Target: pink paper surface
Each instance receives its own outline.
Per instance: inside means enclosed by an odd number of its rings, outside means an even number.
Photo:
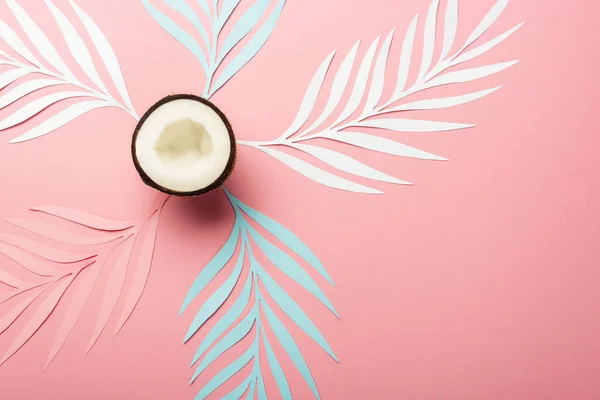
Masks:
[[[277,220],[300,236],[320,258],[337,285],[325,291],[341,316],[341,321],[296,286],[289,288],[329,341],[340,361],[339,365],[295,326],[289,328],[302,349],[323,399],[575,399],[600,397],[600,307],[598,239],[600,235],[600,137],[596,134],[600,59],[597,49],[599,4],[581,0],[569,1],[512,1],[488,34],[489,39],[526,19],[526,24],[512,37],[476,61],[476,66],[518,58],[518,65],[464,89],[479,90],[503,84],[502,89],[483,99],[447,110],[431,111],[441,120],[475,123],[475,129],[427,134],[394,133],[394,138],[449,158],[451,162],[429,162],[388,156],[351,148],[345,153],[416,185],[410,186],[378,185],[386,194],[377,196],[348,193],[314,183],[258,150],[243,146],[228,188],[246,203]],[[181,344],[194,313],[177,314],[191,282],[229,236],[234,213],[221,190],[198,199],[171,199],[162,212],[150,278],[143,295],[127,324],[114,339],[104,334],[90,353],[83,356],[95,323],[93,312],[84,315],[47,371],[41,373],[64,310],[59,307],[29,342],[0,368],[2,399],[191,399],[211,377],[202,375],[191,387],[189,363],[203,335]],[[282,133],[292,121],[314,70],[334,48],[345,55],[359,37],[369,42],[394,27],[403,34],[416,13],[421,13],[420,28],[430,1],[362,0],[289,0],[271,37],[260,54],[211,99],[227,114],[241,140],[272,140]],[[49,205],[68,207],[117,220],[143,218],[156,195],[140,181],[130,158],[130,138],[136,122],[121,109],[94,110],[49,135],[19,145],[6,143],[25,127],[0,133],[0,219],[23,218],[30,206]],[[132,101],[140,114],[166,94],[202,92],[203,77],[197,60],[158,26],[139,1],[79,0],[78,4],[97,22],[117,53]],[[41,1],[20,1],[62,54],[70,54],[51,16]],[[494,1],[460,0],[458,35],[463,41]],[[288,358],[280,358],[295,398],[308,400],[313,395]],[[0,334],[0,349],[7,349],[19,332]],[[17,26],[5,3],[0,1],[0,14],[13,28]],[[279,398],[274,380],[265,373],[269,397]],[[240,378],[214,392],[214,399],[241,383]],[[56,0],[55,4],[75,21],[67,1]],[[227,355],[209,368],[214,372],[234,358]],[[397,36],[391,57],[398,60],[400,40]],[[90,300],[98,310],[102,296],[94,292]],[[2,232],[17,232],[8,224]],[[61,301],[68,301],[72,294],[69,290]]]

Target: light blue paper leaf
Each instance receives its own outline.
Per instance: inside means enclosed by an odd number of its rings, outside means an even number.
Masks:
[[[239,4],[241,0],[224,0],[223,5],[219,14],[219,18],[215,25],[216,32],[220,32],[222,28],[231,16],[233,12]]]
[[[308,273],[290,256],[267,240],[255,229],[248,225],[247,230],[262,251],[274,265],[289,277],[296,282],[322,302],[334,315],[339,318],[337,311],[321,289]]]
[[[269,306],[267,302],[261,302],[266,317],[277,339],[284,348],[290,358],[307,383],[313,393],[317,399],[321,399],[314,380],[307,364],[298,346],[290,333]]]
[[[226,67],[217,80],[214,86],[211,90],[211,95],[217,91],[257,54],[259,50],[263,47],[274,29],[279,18],[286,0],[279,0],[279,2],[266,21],[259,29],[251,40],[246,45]]]
[[[265,348],[270,368],[275,379],[282,397],[285,400],[291,400],[292,398],[288,382],[280,364],[274,352],[263,328],[261,328],[261,332],[263,341]]]
[[[194,356],[191,365],[195,364],[208,348],[240,317],[247,306],[250,298],[252,283],[252,274],[249,275],[242,291],[230,309],[224,314],[207,335],[201,343]]]
[[[215,346],[207,355],[198,366],[192,378],[190,383],[194,382],[197,377],[214,361],[224,353],[247,336],[250,332],[255,324],[258,310],[253,309],[247,316],[215,345]]]
[[[207,0],[196,0],[196,1],[203,11],[208,17],[212,19],[212,15],[211,14],[209,5]]]
[[[180,310],[180,315],[184,312],[189,305],[224,267],[229,262],[233,255],[237,246],[240,231],[238,223],[236,222],[233,227],[231,235],[225,244],[212,260],[205,266],[193,283],[186,296]]]
[[[219,53],[218,62],[219,64],[235,46],[254,28],[261,18],[269,4],[269,0],[257,0],[244,14],[237,22],[230,33],[225,40]]]
[[[261,377],[259,377],[257,381],[258,387],[258,394],[257,399],[260,400],[268,400],[268,397],[266,392],[266,388],[264,382],[261,375]]]
[[[291,250],[300,256],[328,281],[333,286],[334,282],[318,258],[301,239],[288,229],[276,221],[243,203],[226,190],[226,193],[232,202],[251,218],[268,231]]]
[[[245,252],[245,242],[242,242],[241,248],[236,265],[228,278],[202,306],[189,327],[184,343],[192,337],[217,310],[222,306],[232,293],[240,277],[244,260]]]
[[[338,361],[337,357],[326,340],[318,329],[302,309],[296,302],[260,265],[253,257],[251,252],[250,254],[251,262],[254,264],[258,275],[266,290],[281,309],[310,337],[335,360]]]
[[[198,31],[202,37],[206,45],[210,48],[208,33],[206,29],[194,11],[185,0],[164,0],[167,5],[180,14],[186,18]]]
[[[230,379],[234,375],[251,362],[255,355],[255,351],[254,346],[251,346],[244,354],[232,362],[208,382],[196,396],[194,400],[203,400],[224,383]]]
[[[248,393],[246,397],[246,400],[253,400],[254,398],[256,383],[256,379],[253,379],[250,385],[250,387]]]
[[[248,389],[255,377],[251,376],[247,378],[238,386],[238,387],[229,393],[224,396],[223,396],[222,400],[239,400],[244,394]]]
[[[191,51],[201,64],[204,70],[207,72],[208,68],[206,57],[202,49],[192,36],[189,34],[166,15],[159,10],[147,0],[142,0],[144,5],[151,15],[157,22],[164,29],[173,37],[186,47],[187,49]]]

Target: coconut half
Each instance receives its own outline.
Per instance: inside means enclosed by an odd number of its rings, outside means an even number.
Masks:
[[[166,97],[149,109],[140,120],[133,134],[132,147],[132,155],[135,166],[143,181],[148,185],[165,193],[181,196],[190,196],[204,194],[222,185],[232,172],[236,155],[236,144],[232,128],[225,115],[213,104],[207,100],[194,95],[181,94]]]

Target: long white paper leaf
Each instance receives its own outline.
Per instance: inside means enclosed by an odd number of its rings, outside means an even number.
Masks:
[[[39,125],[20,136],[9,141],[9,143],[17,143],[33,139],[47,134],[63,126],[74,119],[89,111],[103,107],[109,107],[108,103],[104,101],[89,101],[75,104],[54,115]]]
[[[368,112],[372,112],[379,102],[383,93],[385,76],[388,57],[394,33],[394,29],[391,31],[383,43],[375,63],[372,81],[368,97],[365,106],[365,110]]]
[[[282,136],[284,138],[288,138],[294,134],[305,124],[309,117],[319,94],[320,90],[335,53],[335,50],[324,60],[314,75],[306,91],[298,113],[293,123],[285,132]]]
[[[70,0],[70,3],[79,17],[90,36],[112,79],[123,101],[130,111],[134,111],[134,108],[131,102],[123,76],[118,60],[110,44],[105,36],[95,23],[77,4]]]
[[[335,168],[344,172],[373,180],[390,183],[408,185],[409,183],[396,178],[379,171],[363,163],[358,161],[351,157],[333,150],[310,145],[296,144],[294,147],[311,155],[317,158]]]
[[[393,108],[386,110],[386,112],[392,112],[416,110],[431,110],[442,109],[460,105],[468,103],[486,96],[501,88],[500,86],[490,89],[467,94],[465,95],[440,98],[417,101],[409,103]]]
[[[447,84],[468,82],[492,75],[510,67],[516,64],[519,61],[511,61],[509,62],[499,63],[486,66],[471,68],[447,73],[431,80],[428,84],[431,87],[439,86]]]
[[[414,41],[416,34],[416,29],[419,17],[418,13],[410,23],[405,36],[402,48],[399,66],[398,78],[396,88],[394,92],[393,98],[399,98],[404,90],[409,76],[412,53],[414,45]]]
[[[471,45],[474,42],[489,29],[489,28],[497,19],[503,11],[508,4],[509,0],[498,0],[497,2],[483,19],[470,35],[466,41],[462,49],[464,49]]]
[[[49,0],[45,0],[45,1],[62,33],[71,53],[78,64],[95,85],[105,93],[107,93],[107,90],[102,81],[95,67],[88,49],[81,37],[74,27],[61,11]]]
[[[0,131],[12,127],[25,121],[31,118],[51,105],[63,100],[72,98],[89,96],[89,93],[85,92],[61,92],[59,93],[51,94],[28,103],[18,110],[11,114],[0,122]]]
[[[367,120],[360,123],[360,126],[381,129],[404,132],[434,132],[456,130],[464,129],[473,127],[476,125],[434,121],[410,119],[383,118],[379,119]]]
[[[493,48],[497,45],[501,43],[510,36],[521,27],[525,23],[523,22],[493,39],[490,40],[485,43],[480,45],[465,52],[457,57],[453,60],[453,64],[455,65],[469,61],[485,53]]]
[[[297,172],[318,183],[334,188],[358,193],[381,194],[381,191],[358,184],[337,176],[310,164],[298,158],[262,145],[259,149],[270,155],[282,162]]]
[[[370,150],[392,155],[401,156],[419,159],[428,160],[445,161],[448,159],[415,148],[392,140],[360,132],[343,131],[327,137],[333,140],[363,148]]]
[[[333,82],[328,100],[323,111],[319,117],[305,132],[309,132],[317,128],[328,118],[338,105],[347,87],[358,49],[360,44],[360,39],[350,51],[341,64]]]
[[[456,35],[458,22],[458,0],[448,0],[447,4],[444,27],[444,34],[443,45],[440,60],[444,60],[448,55],[454,43]]]
[[[14,0],[6,0],[9,7],[17,20],[33,44],[39,52],[54,68],[65,76],[72,77],[73,75],[54,47],[44,33],[19,4]]]
[[[12,29],[4,22],[0,20],[0,37],[12,48],[20,55],[32,64],[40,67],[40,62],[31,52]]]
[[[336,121],[337,124],[345,120],[356,111],[362,100],[366,89],[371,68],[375,55],[376,50],[379,43],[380,37],[376,38],[367,51],[363,59],[356,78],[353,90],[346,106]]]
[[[7,86],[11,84],[20,78],[32,72],[31,70],[23,68],[14,68],[16,69],[9,70],[0,74],[0,89],[4,89]]]
[[[13,89],[4,94],[0,98],[0,109],[1,109],[30,94],[40,89],[62,84],[66,83],[63,81],[51,79],[39,79],[27,81],[17,86]]]
[[[439,6],[439,0],[433,0],[430,6],[426,20],[424,30],[424,42],[422,60],[418,78],[422,78],[428,71],[431,65],[433,58],[436,34],[437,14]]]

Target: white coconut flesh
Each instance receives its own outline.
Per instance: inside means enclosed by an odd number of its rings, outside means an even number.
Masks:
[[[231,154],[231,140],[227,126],[215,110],[199,101],[188,99],[177,99],[162,104],[149,115],[138,131],[135,144],[135,155],[140,167],[150,179],[160,186],[175,192],[194,192],[208,187],[222,175],[227,167]]]

